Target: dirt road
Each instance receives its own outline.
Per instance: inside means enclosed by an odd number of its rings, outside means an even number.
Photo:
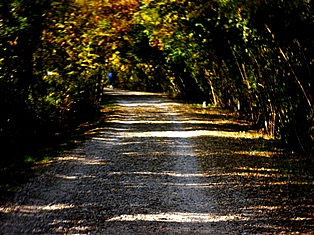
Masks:
[[[314,232],[314,185],[312,165],[283,154],[269,147],[269,141],[254,131],[244,122],[237,121],[226,113],[212,109],[205,109],[185,104],[181,104],[156,94],[121,91],[117,90],[106,90],[118,103],[111,115],[107,116],[105,124],[87,132],[90,138],[77,148],[54,160],[45,173],[31,179],[29,183],[22,186],[12,202],[0,206],[0,234],[170,234],[241,234]]]

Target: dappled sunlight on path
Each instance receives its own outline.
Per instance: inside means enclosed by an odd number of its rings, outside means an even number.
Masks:
[[[59,233],[142,234],[210,234],[275,233],[308,232],[313,231],[314,203],[312,195],[314,182],[311,165],[292,156],[284,154],[271,145],[271,140],[251,129],[248,123],[234,119],[230,114],[221,110],[198,108],[192,105],[180,104],[159,94],[109,90],[105,91],[117,101],[103,124],[85,132],[88,139],[79,147],[54,160],[48,170],[22,187],[10,204],[0,206],[0,214],[4,222],[0,222],[0,233]]]

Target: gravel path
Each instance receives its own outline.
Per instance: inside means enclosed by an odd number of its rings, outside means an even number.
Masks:
[[[119,102],[113,114],[108,117],[105,125],[89,131],[90,139],[86,141],[78,148],[54,160],[46,172],[22,186],[12,202],[0,206],[0,234],[178,234],[239,234],[309,232],[314,231],[313,220],[314,211],[313,192],[313,177],[293,173],[281,172],[281,166],[285,161],[272,156],[270,151],[251,151],[265,144],[265,140],[257,138],[255,133],[240,131],[246,128],[245,123],[232,121],[226,116],[200,109],[196,112],[189,106],[176,103],[159,95],[115,90],[106,90]],[[231,137],[236,134],[239,138]]]

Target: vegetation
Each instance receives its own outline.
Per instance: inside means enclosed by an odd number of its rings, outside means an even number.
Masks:
[[[30,150],[43,139],[69,129],[91,113],[97,112],[101,104],[103,88],[106,84],[106,76],[109,71],[116,71],[118,85],[123,88],[153,91],[164,91],[182,97],[192,97],[198,101],[206,100],[214,105],[224,107],[237,112],[239,116],[252,122],[266,133],[279,139],[293,148],[309,153],[313,152],[314,127],[312,87],[313,83],[313,38],[312,33],[314,26],[313,2],[309,0],[276,1],[272,0],[213,0],[209,1],[203,0],[192,1],[186,0],[5,0],[0,2],[0,140],[2,145],[13,154],[13,149],[17,156]]]

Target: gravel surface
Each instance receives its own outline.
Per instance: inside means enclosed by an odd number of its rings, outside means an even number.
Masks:
[[[274,150],[265,149],[268,141],[253,131],[248,130],[247,124],[233,119],[227,114],[175,102],[156,94],[111,90],[107,90],[107,94],[111,95],[118,103],[111,115],[107,117],[105,124],[86,133],[90,138],[77,148],[54,160],[46,171],[22,186],[12,201],[0,206],[0,234],[178,234],[211,234],[310,233],[314,231],[313,173],[309,163],[295,162],[293,157],[276,155]]]

